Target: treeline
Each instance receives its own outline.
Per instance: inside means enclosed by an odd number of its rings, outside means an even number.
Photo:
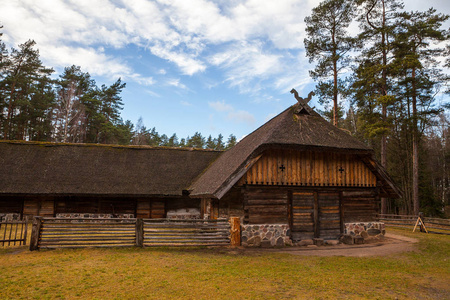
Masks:
[[[216,138],[210,136],[206,138],[197,132],[193,136],[180,139],[174,133],[170,138],[164,134],[160,135],[155,128],[147,130],[140,119],[136,126],[129,120],[123,121],[119,112],[123,109],[123,103],[120,95],[126,84],[122,82],[120,78],[110,86],[98,86],[90,74],[82,71],[80,67],[76,66],[66,67],[57,80],[52,78],[54,70],[43,65],[39,57],[39,52],[35,47],[35,42],[31,40],[8,52],[2,40],[0,32],[0,139],[7,140],[47,141],[51,142],[80,143],[127,144],[178,147],[191,147],[221,150],[231,147],[236,143],[236,137],[231,134],[226,142],[221,134]]]
[[[405,12],[402,1],[392,0],[326,0],[319,4],[305,20],[307,37],[304,41],[307,55],[317,66],[309,74],[318,83],[315,92],[325,107],[324,115],[337,126],[348,130],[355,136],[374,148],[380,161],[404,192],[403,198],[396,201],[382,200],[381,212],[413,214],[423,211],[430,215],[438,215],[443,213],[444,206],[450,204],[450,155],[449,104],[436,102],[436,95],[450,94],[448,85],[450,61],[449,32],[441,26],[450,17],[431,8],[424,12]],[[350,32],[349,28],[355,22],[359,24],[360,33]]]

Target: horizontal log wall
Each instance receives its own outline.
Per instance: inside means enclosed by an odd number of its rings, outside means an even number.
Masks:
[[[227,219],[207,220],[196,220],[152,219],[143,219],[143,246],[151,246],[223,246],[230,245],[230,224]]]
[[[25,201],[24,199],[23,215],[31,217],[36,216],[50,217],[54,216],[55,210],[54,204],[54,200],[52,199],[26,199]]]
[[[223,198],[219,200],[218,204],[219,210],[219,218],[240,217],[242,222],[244,218],[244,205],[243,198],[244,198],[242,193],[241,188],[232,188]]]
[[[23,198],[19,197],[0,197],[0,213],[13,213],[22,214],[23,200]]]
[[[354,222],[365,222],[376,221],[377,217],[378,207],[379,201],[375,190],[360,190],[358,191],[346,191],[342,192],[342,201],[344,220],[345,223]]]
[[[282,189],[266,189],[268,188],[256,189],[251,188],[244,191],[244,222],[247,224],[288,224],[288,194],[286,190]]]
[[[102,197],[91,197],[74,196],[70,197],[61,197],[55,198],[55,214],[81,213],[102,214],[130,214],[135,215],[136,209],[136,200],[132,198],[124,198]]]
[[[286,185],[309,186],[337,186],[360,187],[376,187],[376,177],[356,155],[330,152],[299,151],[293,150],[267,150],[262,156],[243,177],[239,182],[239,185],[249,184],[256,185]]]
[[[165,205],[166,201],[159,199],[138,199],[137,201],[136,216],[138,218],[165,218],[166,214]]]

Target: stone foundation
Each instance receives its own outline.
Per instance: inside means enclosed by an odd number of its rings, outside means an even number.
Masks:
[[[355,222],[353,223],[345,223],[345,229],[344,234],[354,236],[360,236],[364,238],[366,238],[370,236],[384,235],[385,233],[385,224],[381,222]]]
[[[260,224],[256,225],[241,225],[241,245],[245,247],[277,247],[292,246],[292,242],[290,238],[290,230],[288,224]]]
[[[166,215],[168,219],[183,219],[181,220],[190,219],[201,219],[200,216],[201,218],[200,210],[197,208],[182,208],[184,209],[169,210]]]
[[[20,214],[18,213],[1,213],[0,216],[0,223],[1,221],[8,222],[20,220]]]
[[[66,219],[75,218],[92,218],[109,219],[113,218],[128,219],[134,218],[134,214],[101,214],[81,213],[58,213],[57,215],[56,213],[56,218],[68,218]]]

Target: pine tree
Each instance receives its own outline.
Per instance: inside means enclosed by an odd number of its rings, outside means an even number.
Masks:
[[[344,81],[340,78],[341,73],[349,66],[350,61],[348,53],[355,46],[355,39],[348,35],[347,29],[354,17],[354,6],[353,1],[339,0],[325,0],[312,10],[312,15],[305,18],[307,38],[304,41],[307,56],[310,62],[317,62],[315,69],[309,73],[314,80],[319,80],[316,91],[321,103],[327,103],[331,100],[333,104],[333,124],[338,127],[338,96],[343,94],[345,91]]]
[[[236,136],[235,136],[232,134],[230,134],[230,135],[227,142],[226,148],[225,148],[226,150],[231,148],[235,146],[237,142]]]
[[[395,58],[394,67],[399,79],[399,93],[406,104],[406,108],[411,112],[409,118],[412,135],[412,193],[413,211],[416,216],[419,212],[420,205],[419,198],[419,145],[422,131],[429,125],[430,115],[436,115],[440,110],[433,109],[431,105],[435,93],[435,89],[443,77],[439,73],[437,59],[444,53],[444,49],[437,47],[430,47],[430,43],[435,42],[441,42],[449,39],[448,32],[442,29],[442,23],[449,19],[449,15],[437,14],[435,9],[430,9],[425,12],[406,12],[399,14],[399,19],[396,27],[398,31],[395,42]]]
[[[389,78],[389,66],[391,62],[392,52],[391,42],[394,36],[395,24],[397,17],[397,11],[403,7],[402,3],[396,0],[357,0],[356,2],[362,9],[362,13],[359,19],[362,32],[359,36],[359,41],[360,45],[364,45],[361,55],[357,58],[358,66],[353,77],[354,100],[363,112],[361,115],[365,122],[365,126],[363,128],[370,139],[376,139],[380,138],[380,147],[381,165],[387,169],[387,137],[391,122],[388,118],[388,107],[394,103],[396,99],[393,93],[393,88]],[[386,208],[387,199],[381,198],[381,213],[387,213]]]

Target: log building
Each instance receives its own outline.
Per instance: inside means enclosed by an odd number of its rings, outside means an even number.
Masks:
[[[300,101],[263,125],[226,152],[219,151],[141,146],[124,146],[4,141],[0,141],[0,213],[15,213],[24,216],[56,216],[67,214],[126,214],[141,218],[210,218],[240,216],[244,224],[289,224],[291,239],[298,240],[315,237],[330,239],[338,237],[343,231],[343,222],[362,222],[373,221],[378,210],[380,197],[398,198],[400,193],[386,172],[375,159],[372,150],[345,132],[333,126],[316,113],[305,103]]]

